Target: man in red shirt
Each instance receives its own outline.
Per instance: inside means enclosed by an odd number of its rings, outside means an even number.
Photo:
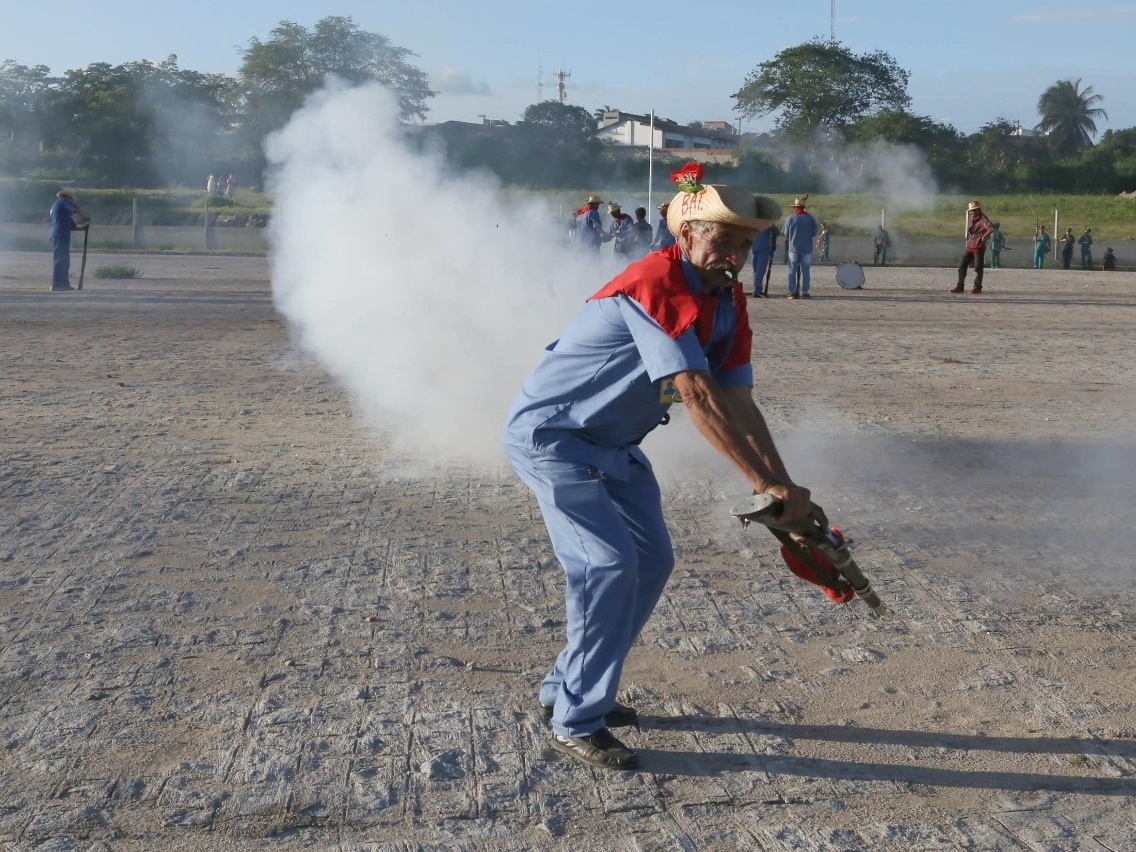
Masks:
[[[985,253],[987,241],[994,231],[993,222],[982,212],[980,200],[973,200],[968,205],[968,223],[966,233],[966,247],[958,271],[958,280],[956,286],[949,291],[953,293],[963,293],[968,266],[974,265],[975,275],[971,293],[977,294],[982,292]]]

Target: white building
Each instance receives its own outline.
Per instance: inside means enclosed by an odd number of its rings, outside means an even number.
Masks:
[[[618,145],[645,148],[652,145],[657,149],[700,149],[725,150],[738,147],[740,137],[727,122],[708,122],[708,127],[694,128],[680,125],[672,120],[654,117],[653,131],[650,115],[629,114],[616,110],[603,112],[596,135],[603,140],[609,140]]]

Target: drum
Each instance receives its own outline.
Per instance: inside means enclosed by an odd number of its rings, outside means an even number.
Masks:
[[[836,280],[840,287],[848,290],[861,289],[865,282],[865,275],[863,269],[859,263],[852,261],[839,264],[836,269]]]

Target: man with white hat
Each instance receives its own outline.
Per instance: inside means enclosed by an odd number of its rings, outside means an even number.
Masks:
[[[671,542],[663,516],[659,486],[639,442],[667,419],[671,403],[683,403],[701,436],[739,469],[756,492],[772,494],[784,501],[786,518],[807,518],[814,512],[809,491],[791,480],[752,394],[751,335],[745,291],[737,278],[747,259],[754,234],[781,217],[775,201],[734,187],[702,185],[700,168],[692,163],[672,176],[681,188],[669,204],[667,222],[678,243],[632,263],[591,297],[525,382],[508,415],[502,442],[515,471],[536,495],[556,555],[566,574],[567,642],[539,688],[539,713],[552,724],[552,748],[591,766],[614,769],[636,769],[639,757],[611,734],[608,728],[636,724],[636,710],[615,702],[625,658],[656,605],[675,563]]]
[[[958,271],[957,285],[949,291],[953,293],[964,293],[967,270],[971,265],[976,269],[971,294],[981,294],[983,287],[984,261],[987,242],[994,230],[993,222],[983,213],[980,200],[972,200],[968,205],[968,215],[965,250]]]
[[[89,225],[89,219],[76,202],[73,195],[69,190],[61,189],[56,193],[56,199],[49,211],[50,228],[49,235],[53,250],[53,266],[51,291],[65,291],[74,290],[69,281],[71,230],[85,230]]]

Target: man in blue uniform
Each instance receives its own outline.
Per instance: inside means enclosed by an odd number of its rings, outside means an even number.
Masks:
[[[684,403],[696,428],[715,449],[735,464],[755,490],[782,498],[788,518],[807,518],[814,511],[808,489],[796,485],[789,476],[752,394],[751,342],[745,292],[737,278],[748,257],[753,235],[780,217],[777,203],[733,187],[701,185],[701,171],[685,173],[666,220],[678,243],[633,263],[588,300],[560,339],[550,345],[508,413],[503,442],[513,468],[536,495],[555,552],[566,574],[567,642],[539,688],[539,710],[552,724],[552,748],[587,764],[609,769],[635,769],[639,757],[611,734],[609,727],[635,724],[636,711],[615,702],[625,658],[658,601],[675,562],[662,511],[659,486],[639,442],[663,421],[672,402]]]
[[[671,232],[667,223],[667,218],[669,206],[669,202],[663,202],[658,207],[660,218],[654,238],[651,245],[651,250],[655,250],[669,247],[674,245],[676,241],[675,237]]]
[[[49,236],[53,249],[53,266],[51,291],[65,291],[74,290],[69,281],[71,230],[85,230],[89,224],[78,224],[89,219],[76,203],[72,194],[67,190],[60,190],[49,212],[50,222]]]
[[[583,207],[578,210],[575,224],[574,237],[576,245],[581,248],[598,252],[600,246],[605,240],[605,235],[600,214],[597,210],[602,202],[599,196],[594,194],[589,196]]]
[[[806,211],[806,203],[809,196],[806,194],[793,200],[794,213],[787,218],[784,230],[788,252],[789,271],[787,298],[798,299],[798,275],[800,279],[799,295],[804,298],[811,298],[810,292],[812,255],[816,237],[819,232],[819,226],[815,218]]]
[[[752,262],[754,273],[753,297],[757,298],[765,295],[763,285],[772,261],[772,256],[775,250],[777,238],[780,232],[777,224],[772,224],[767,228],[758,232],[755,236],[752,249]]]

